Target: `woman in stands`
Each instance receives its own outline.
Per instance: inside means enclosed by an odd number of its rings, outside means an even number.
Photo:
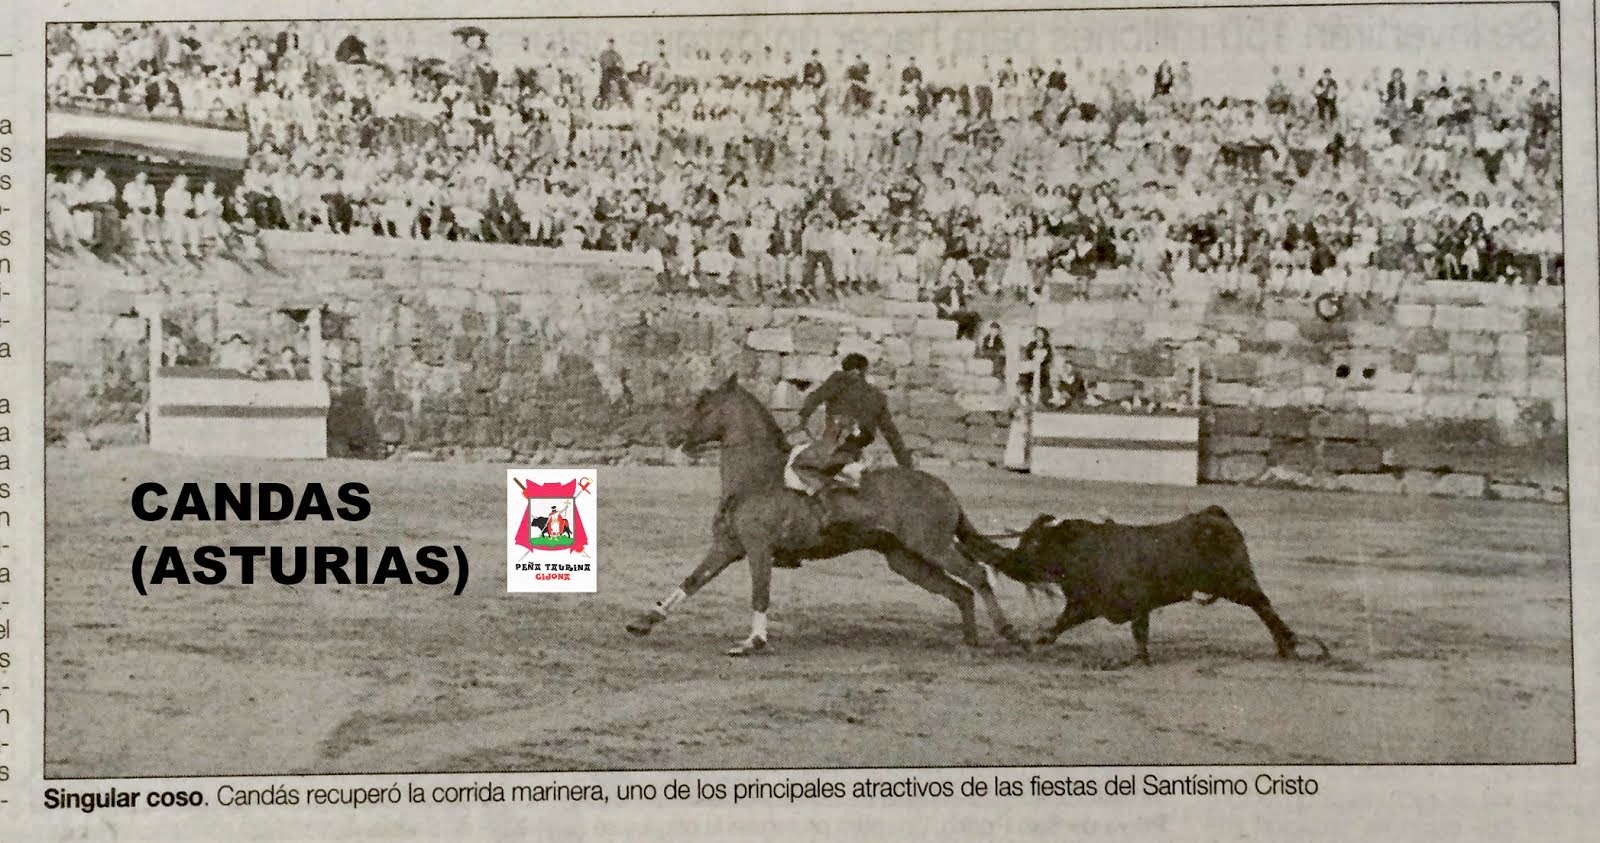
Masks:
[[[1017,385],[1021,393],[1027,397],[1029,406],[1050,406],[1053,401],[1053,368],[1054,352],[1049,331],[1042,327],[1035,327],[1031,341],[1021,349]]]
[[[1461,259],[1463,279],[1475,281],[1493,280],[1490,274],[1492,262],[1493,243],[1485,229],[1482,216],[1478,213],[1474,212],[1468,214],[1462,223],[1460,237],[1462,252]]]
[[[980,359],[986,359],[990,361],[993,367],[993,376],[1004,379],[1006,363],[1006,348],[999,322],[991,321],[977,341],[975,351],[975,356]]]

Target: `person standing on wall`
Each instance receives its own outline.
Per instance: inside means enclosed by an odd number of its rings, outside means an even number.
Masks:
[[[599,54],[600,78],[598,96],[598,108],[605,109],[610,107],[614,97],[621,99],[626,107],[632,108],[632,101],[622,57],[616,49],[614,39],[607,39],[606,49]]]
[[[1036,326],[1032,340],[1020,349],[1018,360],[1019,371],[1016,380],[1017,389],[1004,460],[1005,468],[1027,472],[1031,466],[1031,442],[1034,412],[1037,406],[1051,406],[1053,381],[1052,374],[1053,348],[1048,329]]]
[[[830,252],[833,235],[829,220],[821,213],[812,214],[801,235],[801,243],[804,253],[804,265],[801,284],[803,289],[815,298],[820,298],[820,292],[815,284],[818,266],[822,268],[826,276],[827,292],[837,298],[839,292],[835,270]]]

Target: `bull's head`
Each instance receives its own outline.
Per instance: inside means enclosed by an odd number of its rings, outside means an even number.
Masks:
[[[1021,538],[1015,549],[1003,550],[997,544],[994,549],[1000,552],[990,553],[984,561],[1009,578],[1025,584],[1038,583],[1041,577],[1038,553],[1041,547],[1048,529],[1054,519],[1048,515],[1040,515],[1025,530],[1014,534]]]
[[[1053,516],[1046,514],[1039,514],[1021,534],[1014,555],[1022,559],[1031,561],[1038,559],[1044,542],[1056,520]]]

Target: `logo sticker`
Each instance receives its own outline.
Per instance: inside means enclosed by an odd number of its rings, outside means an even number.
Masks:
[[[597,496],[596,471],[592,469],[513,469],[507,471],[507,592],[560,592],[593,593],[597,591]]]

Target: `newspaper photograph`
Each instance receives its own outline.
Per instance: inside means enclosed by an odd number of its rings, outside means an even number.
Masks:
[[[1133,834],[1281,838],[1284,832],[1505,838],[1535,822],[1555,839],[1582,839],[1591,791],[1592,574],[1597,306],[1594,5],[1488,2],[1011,8],[753,5],[429,8],[116,3],[5,8],[17,24],[0,49],[0,506],[0,812],[30,839],[480,839],[678,837]]]

